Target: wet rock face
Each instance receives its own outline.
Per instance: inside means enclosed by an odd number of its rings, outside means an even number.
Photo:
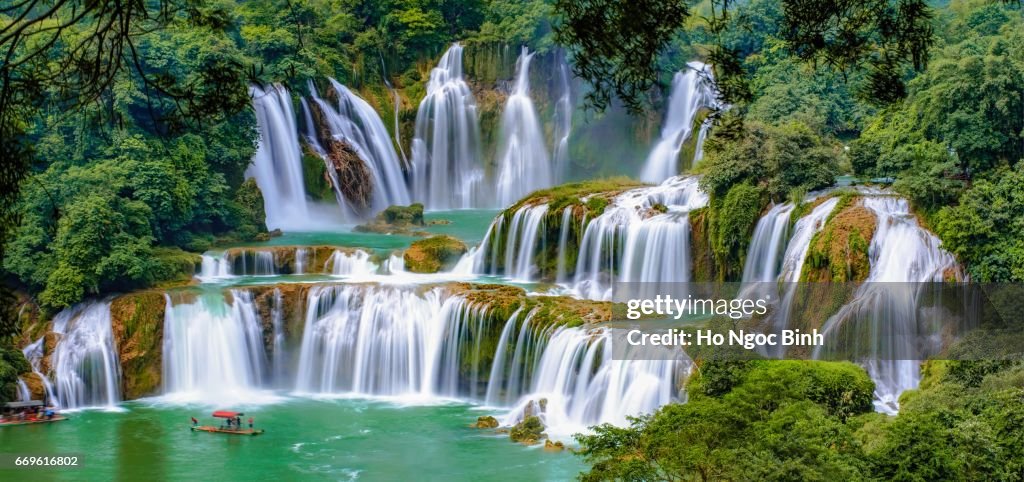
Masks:
[[[407,270],[417,273],[435,273],[442,270],[450,269],[458,262],[459,258],[467,252],[467,247],[462,241],[450,236],[435,236],[427,239],[415,241],[405,252],[403,256]]]
[[[373,182],[372,175],[365,162],[351,145],[342,140],[332,138],[327,146],[329,164],[334,169],[338,185],[334,186],[352,205],[357,211],[364,212],[370,207],[373,194],[372,190]],[[335,182],[328,177],[331,183]]]
[[[160,389],[162,382],[162,353],[164,314],[166,307],[166,300],[161,292],[153,291],[143,291],[118,297],[111,304],[112,331],[114,336],[122,371],[122,389],[124,399],[129,400],[154,394]]]

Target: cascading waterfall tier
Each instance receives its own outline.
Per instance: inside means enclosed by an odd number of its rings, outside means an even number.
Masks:
[[[244,276],[270,276],[311,274],[352,275],[367,275],[376,274],[379,268],[368,251],[359,249],[324,246],[303,247],[299,246],[283,246],[279,247],[247,248],[234,248],[219,252],[209,252],[202,255],[202,260],[197,278],[204,282],[216,282]]]
[[[584,297],[592,299],[610,299],[613,281],[625,282],[668,283],[690,281],[691,257],[689,245],[690,227],[688,213],[707,204],[709,197],[698,188],[698,179],[694,177],[673,177],[656,186],[631,190],[619,195],[605,211],[587,224],[580,246],[573,284],[576,291]]]
[[[535,279],[537,267],[534,261],[536,253],[543,251],[544,234],[544,223],[549,207],[545,204],[533,206],[524,206],[514,212],[510,220],[506,221],[504,216],[499,216],[491,225],[481,244],[481,248],[476,254],[474,269],[478,274],[502,275],[516,280],[529,281]]]
[[[70,408],[114,406],[121,400],[120,363],[113,337],[109,302],[85,302],[63,311],[54,318],[52,330],[60,335],[60,340],[51,356],[53,383],[52,392],[59,407]]]
[[[948,273],[957,270],[956,258],[940,248],[940,240],[918,224],[905,199],[888,196],[863,197],[864,206],[876,215],[878,227],[869,247],[870,271],[865,284],[859,288],[853,300],[827,321],[823,329],[827,340],[841,330],[854,330],[873,340],[866,352],[862,352],[865,367],[875,382],[875,410],[896,414],[900,394],[906,390],[916,388],[920,381],[920,362],[914,359],[923,351],[937,354],[942,347],[942,333],[927,324],[928,315],[920,312],[918,298],[927,286],[919,283],[942,282]],[[932,343],[923,348],[920,343]]]
[[[532,377],[526,393],[504,419],[504,424],[511,425],[521,420],[528,407],[542,419],[550,436],[567,436],[586,431],[589,426],[602,423],[609,423],[622,426],[628,425],[627,417],[649,413],[676,399],[678,382],[687,374],[689,364],[681,350],[677,360],[613,360],[610,332],[602,329],[562,328],[556,330],[546,341],[540,356],[532,367]]]
[[[254,177],[263,195],[267,228],[295,231],[311,230],[314,226],[311,214],[311,207],[307,201],[297,129],[290,94],[283,86],[275,84],[265,88],[253,85],[250,89],[260,133],[258,146],[251,165],[246,172],[246,177]]]
[[[685,142],[692,136],[698,112],[702,109],[717,108],[717,96],[713,85],[711,67],[699,62],[690,62],[686,71],[676,73],[672,83],[671,93],[668,102],[668,109],[663,123],[660,137],[649,155],[641,172],[641,180],[654,183],[660,182],[679,173],[680,153]],[[695,151],[695,162],[702,153],[702,143],[711,124],[705,123],[700,126]]]
[[[540,121],[530,96],[529,69],[533,55],[524,46],[517,61],[516,80],[512,91],[505,105],[500,128],[500,143],[497,159],[499,170],[497,182],[497,193],[499,205],[506,206],[533,191],[551,186],[554,179],[554,172],[550,162]]]
[[[165,396],[171,400],[219,403],[235,402],[249,402],[259,399],[260,390],[268,380],[268,361],[263,339],[263,329],[251,293],[244,290],[229,290],[230,300],[220,291],[202,292],[194,298],[175,300],[167,295],[163,339],[163,385]]]
[[[463,47],[457,43],[449,48],[432,71],[426,87],[427,94],[419,106],[415,123],[415,134],[412,142],[413,186],[413,198],[431,209],[469,208],[481,204],[478,191],[482,187],[484,172],[480,164],[480,142],[476,103],[468,84],[463,80],[462,63]]]

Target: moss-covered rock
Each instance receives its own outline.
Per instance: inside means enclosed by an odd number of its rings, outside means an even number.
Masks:
[[[202,262],[202,256],[196,253],[188,252],[175,247],[155,247],[152,252],[152,257],[154,267],[149,274],[152,280],[151,286],[163,288],[188,284],[192,283],[195,272]]]
[[[243,182],[235,192],[234,201],[237,210],[235,214],[237,222],[236,230],[241,238],[249,239],[260,233],[268,232],[265,222],[266,216],[263,196],[254,178],[249,178]]]
[[[451,269],[458,262],[459,258],[467,252],[467,246],[460,240],[451,236],[440,235],[413,242],[403,255],[406,270],[417,273],[435,273],[439,271]]]
[[[425,236],[429,233],[422,230],[425,225],[423,213],[424,207],[419,202],[408,206],[390,206],[376,215],[373,219],[366,223],[355,227],[355,231],[383,234],[393,234]],[[437,221],[430,224],[438,224]]]
[[[826,222],[824,227],[812,238],[803,270],[800,277],[800,281],[818,282],[831,281],[835,282],[862,281],[868,278],[870,270],[869,247],[877,226],[877,218],[869,209],[865,208],[859,200],[852,200],[837,208]]]
[[[111,320],[114,339],[119,352],[122,375],[122,388],[124,398],[130,400],[157,393],[161,385],[163,328],[166,303],[163,293],[155,291],[144,291],[124,295],[114,299],[111,304]]]
[[[509,434],[511,441],[531,445],[532,445],[547,437],[543,432],[545,428],[541,420],[538,416],[528,416],[511,428]]]
[[[565,448],[564,444],[560,441],[553,441],[549,439],[545,441],[544,447],[545,451],[558,452],[563,451]]]
[[[487,429],[492,429],[496,428],[500,425],[498,421],[495,417],[491,416],[480,416],[474,424],[472,424],[472,428]]]
[[[690,236],[691,246],[691,255],[693,262],[692,280],[696,282],[710,282],[718,280],[720,276],[711,244],[709,232],[709,208],[705,207],[690,212],[689,217],[691,232]]]

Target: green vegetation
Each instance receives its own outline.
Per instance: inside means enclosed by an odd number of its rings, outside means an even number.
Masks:
[[[876,228],[877,220],[875,214],[855,201],[839,202],[822,230],[815,234],[810,243],[806,262],[800,277],[801,282],[858,282],[866,280],[870,272],[869,247]]]
[[[1010,362],[990,363],[978,371],[979,362],[928,362],[921,389],[907,392],[902,398],[900,415],[894,418],[870,412],[873,384],[859,367],[846,363],[791,361],[705,362],[688,385],[688,403],[667,405],[654,415],[635,419],[631,427],[598,426],[595,435],[579,435],[580,455],[594,466],[581,477],[585,480],[721,480],[783,479],[790,480],[969,480],[981,478],[1010,479],[1024,466],[1024,452],[1020,443],[1024,427],[1020,414],[1024,405],[1023,364]]]
[[[450,270],[467,251],[466,245],[460,240],[451,236],[439,235],[413,242],[403,255],[406,269],[415,273],[435,273],[442,270]]]

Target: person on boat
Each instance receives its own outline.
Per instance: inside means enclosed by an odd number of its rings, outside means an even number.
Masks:
[[[195,417],[191,417],[191,419],[193,427],[197,426],[198,425],[198,421]]]
[[[249,417],[248,422],[250,431],[251,430],[253,429],[253,417]]]

